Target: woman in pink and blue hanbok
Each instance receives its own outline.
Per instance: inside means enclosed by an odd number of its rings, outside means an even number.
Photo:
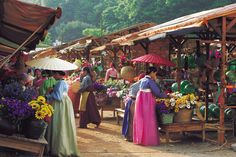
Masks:
[[[135,105],[135,109],[133,125],[133,142],[136,144],[148,146],[155,146],[160,144],[160,140],[156,113],[156,104],[155,97],[163,98],[167,97],[166,94],[161,92],[155,81],[157,78],[157,69],[154,67],[149,67],[149,68],[146,73],[146,75],[141,81],[140,85],[140,89],[137,95]]]

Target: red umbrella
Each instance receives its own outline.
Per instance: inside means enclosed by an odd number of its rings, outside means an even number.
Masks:
[[[147,54],[142,56],[131,60],[131,62],[140,62],[147,63],[151,63],[159,65],[168,66],[176,66],[175,64],[167,59],[164,58],[156,54]]]

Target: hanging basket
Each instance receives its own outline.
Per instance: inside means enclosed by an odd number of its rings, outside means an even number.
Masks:
[[[183,108],[185,109],[180,109],[178,113],[177,111],[174,116],[174,122],[177,123],[182,123],[191,122],[192,118],[192,115],[193,109],[189,109]]]
[[[131,66],[125,66],[121,68],[121,77],[126,80],[132,80],[133,79],[135,75],[134,68]]]

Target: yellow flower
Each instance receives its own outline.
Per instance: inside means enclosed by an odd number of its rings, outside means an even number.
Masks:
[[[198,96],[195,97],[197,101],[199,98]]]
[[[46,102],[46,101],[45,97],[41,96],[38,96],[37,101],[44,103]]]
[[[193,93],[192,95],[191,93],[190,97],[190,101],[194,101],[196,99]]]
[[[40,106],[42,107],[40,108],[48,108],[48,104],[44,104]]]
[[[35,116],[37,119],[43,119],[45,116],[43,112],[41,111],[36,111]]]
[[[37,101],[35,100],[33,100],[28,103],[30,106],[35,103],[37,103]]]
[[[52,113],[49,109],[48,111],[48,115],[46,116],[51,117],[52,115]]]
[[[43,109],[42,107],[40,111],[44,113],[44,115],[47,115],[49,110],[47,107],[43,107]]]
[[[175,108],[175,112],[179,112],[179,108]]]
[[[54,112],[54,110],[52,106],[50,105],[48,105],[48,107],[53,114]]]
[[[36,103],[32,103],[34,104],[31,104],[32,109],[37,110],[41,109],[40,108],[40,105]]]

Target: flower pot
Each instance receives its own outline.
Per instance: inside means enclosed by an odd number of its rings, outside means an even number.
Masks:
[[[6,119],[0,117],[0,132],[1,134],[10,135],[14,135],[12,134],[16,133],[17,129],[18,128]]]
[[[162,124],[169,124],[173,123],[173,119],[174,115],[173,113],[167,113],[165,114],[161,114],[161,120]]]
[[[48,124],[43,120],[39,120],[33,119],[28,121],[27,121],[25,125],[23,131],[25,132],[23,132],[25,137],[33,139],[38,139],[44,137]]]
[[[174,122],[177,123],[182,123],[191,122],[192,119],[192,115],[193,109],[189,109],[183,108],[185,109],[180,109],[179,111],[175,113],[174,118]]]

